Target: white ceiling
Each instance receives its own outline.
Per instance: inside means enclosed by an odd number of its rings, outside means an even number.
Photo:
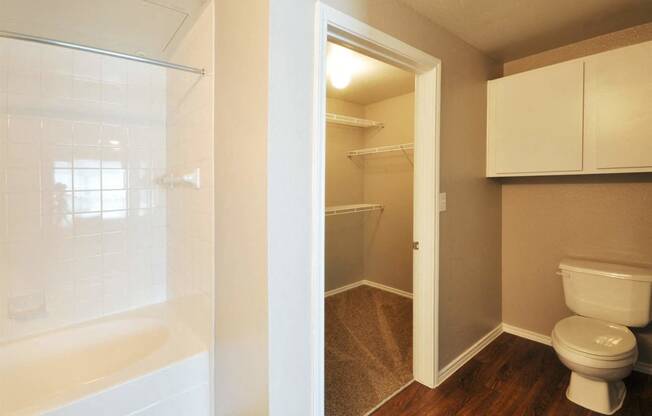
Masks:
[[[652,0],[398,0],[415,10],[495,59],[504,62],[600,35],[652,21]]]
[[[333,87],[329,81],[327,84],[327,96],[362,105],[366,105],[408,93],[414,91],[415,78],[414,74],[403,70],[354,51],[349,51],[358,62],[358,69],[353,76],[349,86],[343,89],[339,90]],[[329,54],[333,48],[340,47],[329,42],[328,49]]]
[[[109,50],[161,59],[167,55],[176,35],[180,34],[194,19],[206,0],[0,0],[0,30],[10,31],[82,44]]]

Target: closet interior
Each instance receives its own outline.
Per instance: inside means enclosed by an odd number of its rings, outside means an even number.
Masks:
[[[326,416],[358,416],[367,414],[395,392],[412,380],[413,169],[414,165],[414,74],[330,42],[328,56],[326,151],[325,259],[326,311],[325,336]]]

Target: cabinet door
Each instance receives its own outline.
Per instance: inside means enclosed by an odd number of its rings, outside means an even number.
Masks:
[[[582,170],[583,136],[583,62],[576,61],[555,65],[491,81],[488,85],[487,176],[508,176],[535,175],[578,172]]]
[[[586,113],[585,124],[587,142],[592,150],[591,157],[595,157],[595,168],[602,169],[652,168],[652,41],[641,44],[612,51],[591,57],[586,60]]]

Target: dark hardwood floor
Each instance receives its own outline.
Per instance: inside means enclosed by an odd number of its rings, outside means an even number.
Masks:
[[[547,415],[592,416],[597,414],[574,404],[566,399],[565,392],[571,372],[561,364],[551,347],[503,333],[495,340],[436,389],[432,390],[417,383],[413,383],[375,412],[373,416],[417,415],[422,416],[447,415]],[[627,396],[622,409],[615,414],[619,416],[652,416],[652,376],[634,372],[625,380],[627,387]]]

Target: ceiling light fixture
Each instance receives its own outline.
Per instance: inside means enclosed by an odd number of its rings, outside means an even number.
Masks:
[[[359,70],[360,62],[351,50],[345,48],[338,45],[332,44],[328,55],[327,68],[328,76],[333,87],[337,89],[345,89],[350,83],[354,74]]]

